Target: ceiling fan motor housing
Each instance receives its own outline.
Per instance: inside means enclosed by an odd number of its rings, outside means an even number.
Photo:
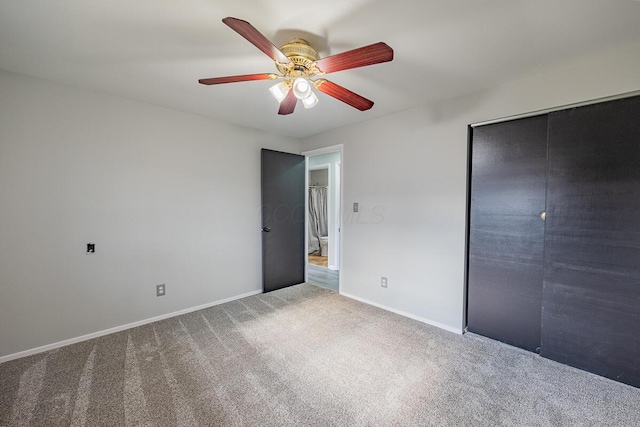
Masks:
[[[313,67],[314,62],[320,59],[320,56],[316,50],[308,44],[308,42],[302,39],[294,39],[280,47],[280,51],[285,54],[292,64],[283,64],[276,62],[276,67],[284,76],[296,76],[297,72],[302,73],[308,77],[315,75]]]

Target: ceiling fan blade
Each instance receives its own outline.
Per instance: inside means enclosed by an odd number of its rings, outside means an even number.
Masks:
[[[319,79],[314,82],[315,86],[318,90],[343,102],[361,111],[369,110],[374,104],[374,102],[363,97],[339,85],[324,79]]]
[[[229,83],[248,81],[264,80],[275,79],[281,77],[277,75],[265,73],[266,74],[258,74],[242,75],[219,77],[213,78],[199,79],[199,84],[210,85]]]
[[[315,65],[321,72],[328,73],[361,67],[389,61],[393,59],[394,54],[393,49],[383,42],[379,42],[374,44],[330,56],[316,61]]]
[[[278,48],[261,33],[247,21],[231,17],[228,17],[221,20],[227,25],[262,51],[273,60],[280,63],[288,64],[290,61]]]
[[[298,100],[295,95],[292,89],[290,89],[286,97],[281,101],[278,113],[280,115],[287,115],[293,113],[295,109],[297,101]]]

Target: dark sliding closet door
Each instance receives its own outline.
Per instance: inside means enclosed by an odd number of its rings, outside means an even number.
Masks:
[[[640,383],[640,96],[553,113],[549,115],[549,168],[548,181],[542,328],[542,356],[636,386]]]
[[[537,351],[540,345],[541,303],[543,272],[544,223],[539,216],[545,209],[547,141],[547,115],[473,128],[472,141],[471,190],[467,320],[469,331],[493,338],[532,351]]]

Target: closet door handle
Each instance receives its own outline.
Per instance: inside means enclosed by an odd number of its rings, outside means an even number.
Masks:
[[[270,227],[263,227],[261,230],[264,232],[269,232],[271,231]]]
[[[544,211],[540,213],[540,217],[542,221],[545,221],[546,219],[546,211]]]

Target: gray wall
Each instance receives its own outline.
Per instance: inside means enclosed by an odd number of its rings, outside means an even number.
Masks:
[[[260,147],[300,153],[299,140],[264,133],[158,107],[6,73],[0,71],[0,289],[0,356],[14,353],[251,292],[261,290],[260,209]],[[155,284],[167,283],[167,296],[156,298]],[[84,254],[87,241],[96,243],[95,255]]]
[[[463,328],[466,161],[467,124],[640,89],[640,45],[583,59],[554,70],[482,92],[325,133],[301,142],[162,108],[0,72],[0,357],[20,351],[260,290],[259,147],[298,152],[343,143],[344,201],[348,208],[354,201],[360,202],[360,214],[344,212],[342,234],[341,292],[457,332]],[[167,283],[167,296],[155,298],[155,284]],[[85,243],[96,242],[97,253],[85,255]],[[389,289],[379,287],[382,275],[389,277]]]
[[[331,131],[303,141],[305,151],[339,143],[344,144],[343,167],[343,199],[345,208],[342,229],[341,292],[457,332],[463,330],[467,137],[467,126],[472,123],[606,96],[640,89],[640,46],[636,45],[626,49],[603,53],[547,72],[473,95],[417,108],[394,115]],[[360,214],[349,213],[352,202],[360,202]],[[380,288],[380,276],[388,276],[388,289]]]

